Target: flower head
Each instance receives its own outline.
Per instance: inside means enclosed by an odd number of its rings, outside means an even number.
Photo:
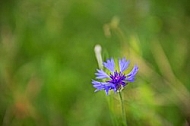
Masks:
[[[126,75],[124,72],[128,67],[129,63],[125,58],[120,59],[119,62],[119,70],[118,72],[115,68],[115,63],[113,59],[111,59],[113,58],[109,59],[105,62],[103,64],[104,67],[110,71],[110,73],[108,74],[104,71],[101,69],[97,69],[97,70],[96,74],[95,72],[96,78],[96,79],[100,80],[103,79],[106,81],[100,81],[92,80],[93,87],[96,88],[95,92],[101,90],[105,90],[106,94],[108,94],[109,90],[114,90],[114,92],[120,91],[122,88],[126,86],[129,82],[133,82],[138,71],[138,66],[135,65],[131,71],[131,72]]]

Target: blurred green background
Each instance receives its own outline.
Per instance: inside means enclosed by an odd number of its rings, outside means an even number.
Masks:
[[[94,73],[98,67],[94,52],[94,46],[99,43],[102,47],[103,60],[112,57],[116,58],[125,57],[131,61],[131,68],[136,63],[139,67],[139,72],[134,83],[129,84],[123,91],[125,97],[127,121],[129,126],[190,126],[190,80],[189,75],[190,65],[190,42],[190,2],[187,0],[167,0],[165,1],[155,0],[76,0],[1,0],[0,3],[0,125],[5,126],[108,126],[116,125],[113,120],[112,115],[119,119],[121,115],[120,109],[120,105],[117,94],[111,93],[110,96],[105,96],[105,91],[95,93],[90,80],[95,78]],[[108,98],[112,99],[111,108],[108,107]]]

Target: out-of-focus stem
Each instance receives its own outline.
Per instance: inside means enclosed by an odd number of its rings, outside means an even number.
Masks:
[[[100,45],[96,45],[94,48],[95,55],[100,69],[104,68],[103,67],[103,64],[101,52],[102,49]]]

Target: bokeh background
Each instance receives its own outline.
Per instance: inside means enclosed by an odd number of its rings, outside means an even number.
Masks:
[[[104,126],[121,125],[118,120],[121,116],[120,105],[117,94],[112,93],[107,97],[104,91],[95,93],[90,80],[96,78],[94,74],[98,66],[94,53],[94,46],[99,43],[102,47],[102,56],[104,60],[111,57],[118,58],[125,57],[131,61],[129,71],[136,64],[140,67],[135,82],[128,85],[123,91],[125,98],[125,103],[128,126],[190,126],[190,79],[189,75],[190,63],[190,3],[188,0],[114,0],[13,0],[1,0],[0,3],[0,125],[5,126]]]

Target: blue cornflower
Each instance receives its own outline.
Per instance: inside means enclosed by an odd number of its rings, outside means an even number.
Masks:
[[[95,73],[96,77],[96,79],[100,79],[99,80],[103,79],[105,81],[100,81],[92,80],[93,87],[97,88],[96,89],[95,92],[101,90],[105,90],[106,94],[108,95],[109,90],[114,90],[114,92],[120,91],[120,90],[128,84],[128,82],[133,82],[138,71],[138,66],[135,65],[130,73],[126,75],[123,72],[128,68],[129,62],[124,58],[120,59],[119,62],[119,71],[115,70],[115,64],[113,58],[110,59],[108,59],[105,63],[104,61],[103,66],[106,68],[111,72],[108,74],[101,69],[97,69],[97,72]]]

